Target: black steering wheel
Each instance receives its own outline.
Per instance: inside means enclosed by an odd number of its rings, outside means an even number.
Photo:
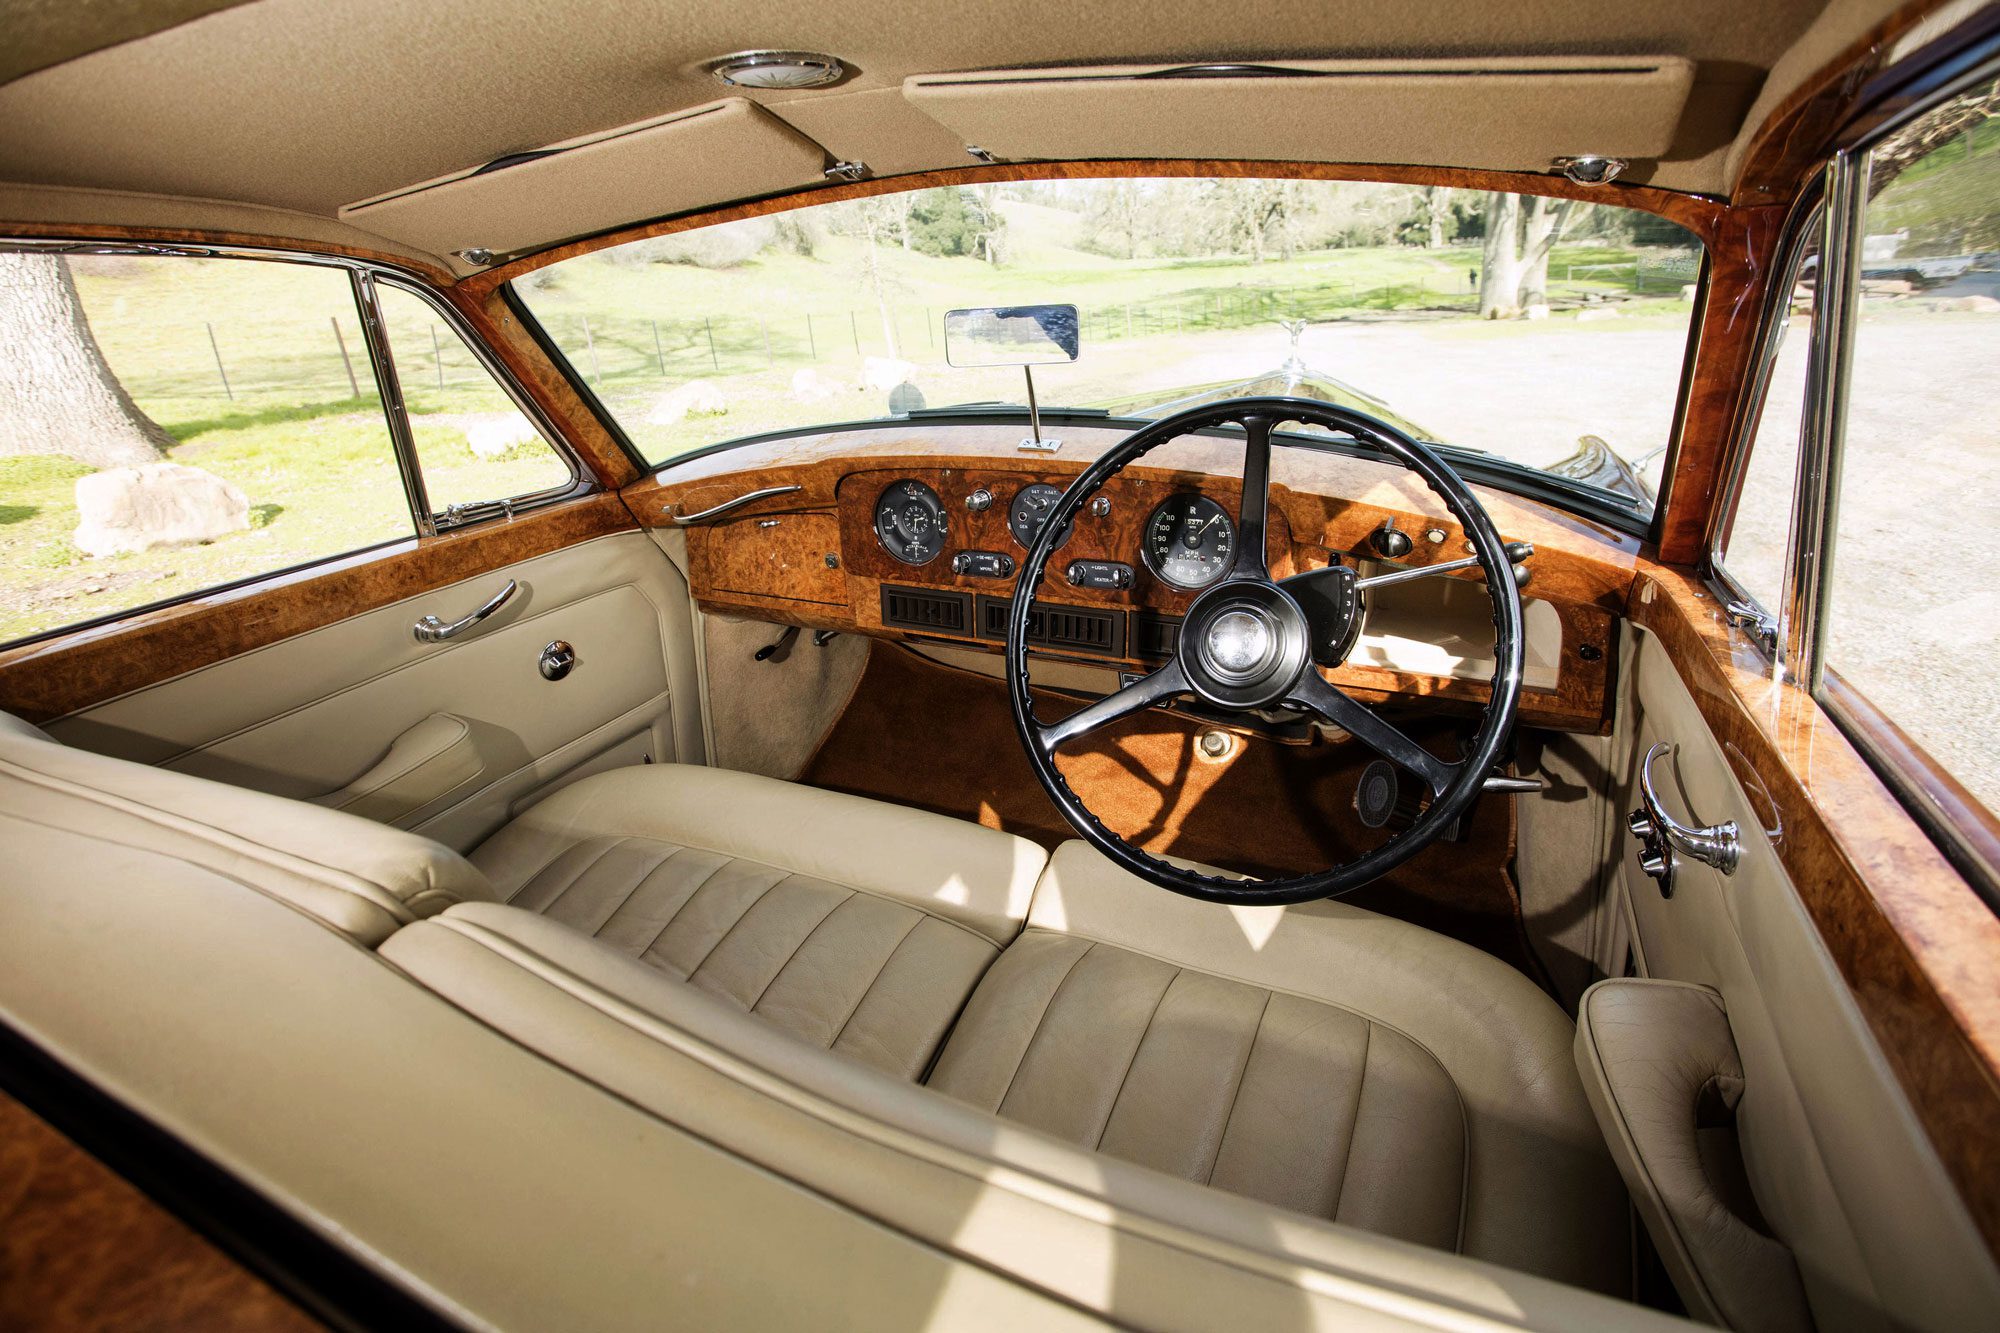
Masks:
[[[1464,482],[1432,449],[1365,413],[1321,401],[1267,396],[1236,399],[1184,411],[1135,431],[1076,478],[1047,513],[1026,556],[1009,612],[1005,652],[1008,691],[1016,728],[1038,779],[1069,824],[1113,861],[1154,884],[1197,898],[1230,903],[1292,903],[1349,893],[1403,863],[1447,831],[1475,799],[1510,733],[1522,684],[1523,612],[1509,554],[1485,509]],[[1054,762],[1059,745],[1122,717],[1188,693],[1226,711],[1301,710],[1331,722],[1423,782],[1430,802],[1410,826],[1359,858],[1320,872],[1276,879],[1236,879],[1200,873],[1142,851],[1106,827],[1074,793]],[[1329,683],[1316,668],[1336,665],[1352,647],[1365,612],[1365,588],[1355,569],[1339,564],[1274,581],[1266,563],[1272,431],[1284,421],[1326,426],[1381,451],[1420,476],[1464,527],[1491,594],[1496,652],[1490,697],[1463,758],[1455,763],[1435,756],[1375,712]],[[1189,605],[1172,658],[1158,670],[1052,724],[1034,715],[1026,655],[1030,617],[1053,551],[1081,509],[1110,479],[1160,444],[1191,433],[1227,425],[1241,426],[1246,441],[1234,565]]]

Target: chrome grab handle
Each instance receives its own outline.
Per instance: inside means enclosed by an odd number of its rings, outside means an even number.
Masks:
[[[1734,820],[1700,828],[1682,824],[1666,812],[1653,785],[1653,762],[1672,748],[1666,741],[1654,744],[1643,759],[1640,774],[1640,808],[1628,815],[1627,828],[1641,843],[1641,870],[1659,883],[1663,896],[1671,896],[1676,853],[1711,867],[1732,876],[1740,860],[1739,830]]]
[[[434,615],[425,615],[414,624],[413,631],[416,639],[423,643],[434,643],[446,641],[466,631],[492,615],[514,596],[519,586],[516,580],[510,579],[502,589],[487,602],[460,620],[447,624]]]
[[[762,499],[797,492],[803,489],[802,485],[794,484],[760,489],[736,497],[691,515],[670,515],[670,521],[677,526],[689,526],[713,519]]]

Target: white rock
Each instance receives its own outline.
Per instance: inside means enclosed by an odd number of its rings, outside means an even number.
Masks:
[[[461,425],[471,451],[482,459],[500,458],[521,445],[534,441],[539,437],[535,427],[518,411],[502,413],[484,414],[462,418]]]
[[[840,381],[822,376],[816,369],[808,367],[794,372],[791,378],[791,392],[793,397],[801,401],[812,402],[820,401],[835,395],[847,387]]]
[[[2000,311],[2000,300],[1982,295],[1967,295],[1959,297],[1943,299],[1938,302],[1936,308],[1942,311],[1990,313]]]
[[[209,541],[249,527],[247,498],[238,488],[208,471],[181,464],[165,462],[100,471],[80,478],[74,483],[79,522],[72,540],[88,556],[105,556],[165,546]]]
[[[645,419],[649,425],[673,425],[688,416],[722,415],[728,412],[726,399],[718,387],[708,380],[694,380],[683,384],[659,398]]]
[[[885,392],[910,379],[916,370],[913,363],[898,359],[870,356],[864,359],[861,374],[861,387],[868,391]]]
[[[1693,302],[1696,297],[1696,284],[1683,284],[1680,289],[1679,299],[1684,302]]]
[[[1614,319],[1620,318],[1620,313],[1615,307],[1601,306],[1578,311],[1576,318],[1579,322],[1590,322]]]
[[[1543,303],[1537,303],[1526,306],[1522,313],[1523,319],[1531,321],[1547,320],[1550,315],[1550,309],[1548,305]]]

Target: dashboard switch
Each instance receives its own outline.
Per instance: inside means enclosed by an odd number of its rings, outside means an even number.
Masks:
[[[968,576],[987,578],[1008,578],[1014,574],[1016,566],[1012,556],[1002,552],[968,550],[957,553],[953,558],[952,566],[955,573]]]
[[[1075,560],[1068,565],[1066,575],[1072,586],[1102,589],[1124,589],[1132,586],[1134,573],[1130,565],[1116,562],[1085,560]]]

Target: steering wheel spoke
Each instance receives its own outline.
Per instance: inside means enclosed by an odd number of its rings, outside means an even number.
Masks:
[[[1067,741],[1178,695],[1189,692],[1191,688],[1178,661],[1172,661],[1137,681],[1074,712],[1057,722],[1037,725],[1037,736],[1044,754],[1052,754],[1057,747]]]
[[[1448,762],[1430,753],[1373,710],[1328,683],[1316,670],[1308,670],[1289,694],[1286,702],[1314,713],[1341,728],[1391,762],[1423,779],[1434,797],[1443,793],[1459,775],[1462,765]]]
[[[1240,419],[1246,434],[1236,554],[1229,576],[1234,579],[1267,579],[1267,530],[1272,432],[1276,423],[1273,418],[1260,414],[1247,414]]]

